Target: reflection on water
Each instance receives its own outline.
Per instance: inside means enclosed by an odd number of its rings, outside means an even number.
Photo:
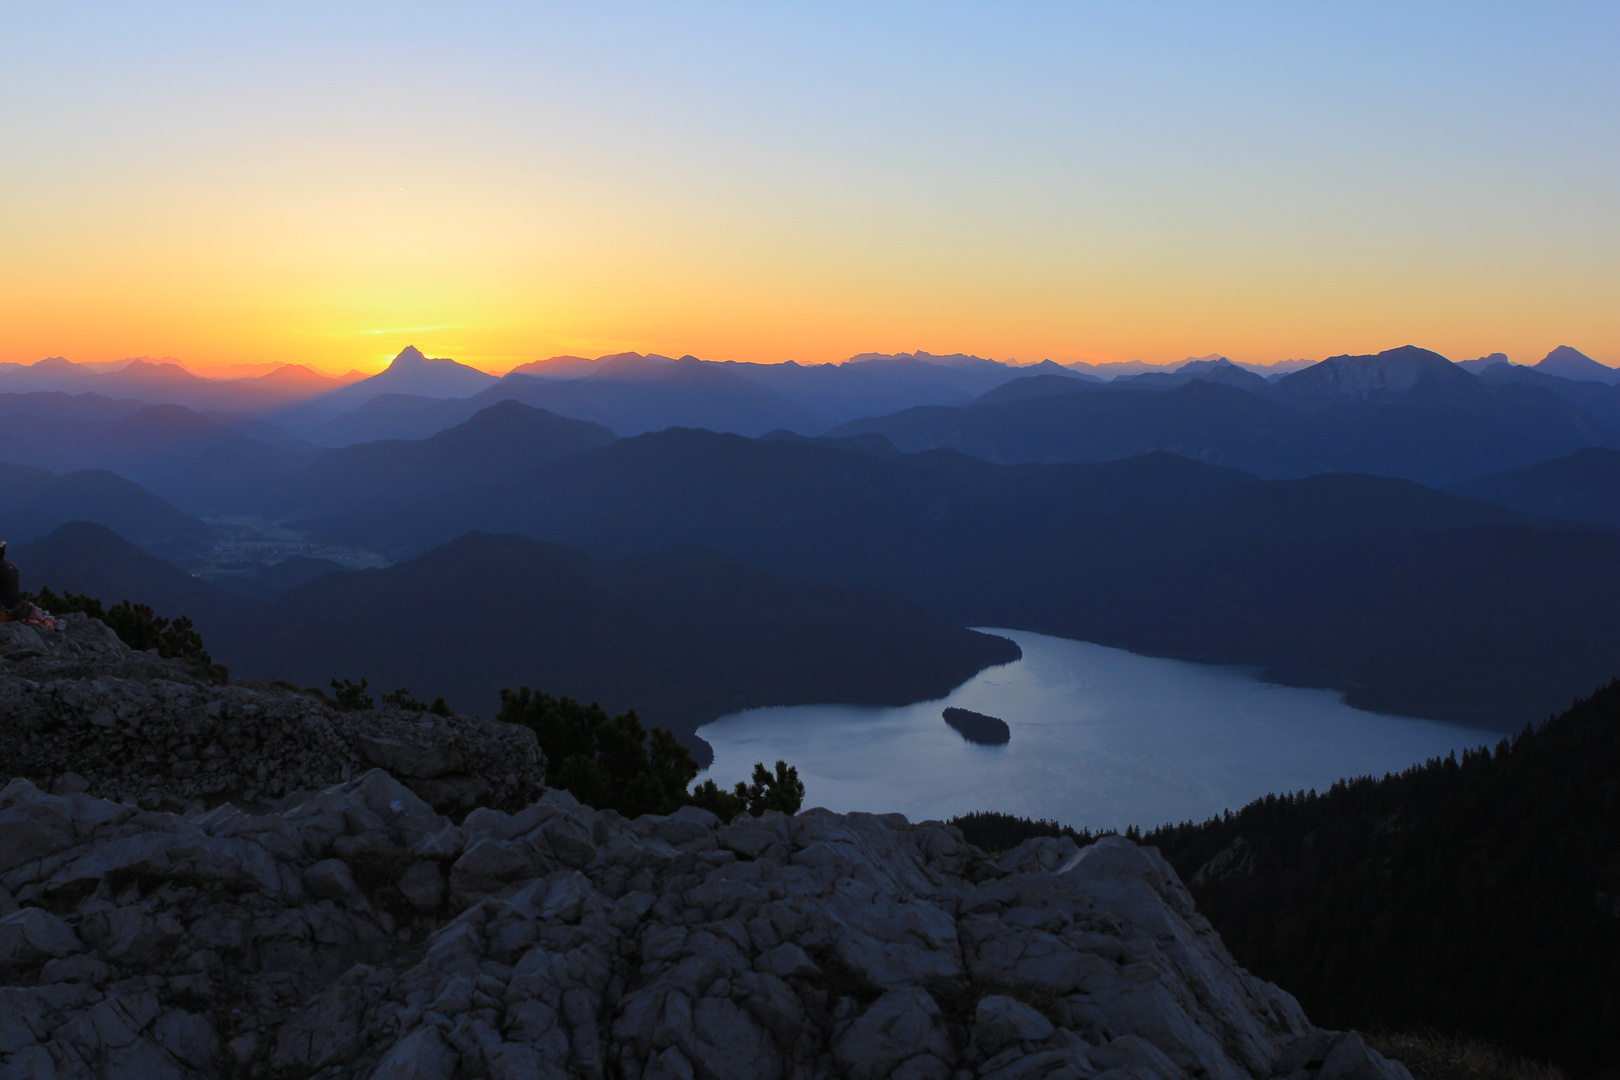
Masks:
[[[715,748],[715,763],[704,775],[726,784],[747,776],[756,761],[796,764],[807,788],[806,807],[905,813],[913,822],[986,808],[1095,828],[1201,819],[1269,793],[1325,787],[1341,777],[1397,771],[1436,755],[1496,741],[1499,736],[1450,724],[1363,712],[1344,705],[1336,692],[1280,687],[1259,682],[1251,670],[1144,657],[1113,648],[1021,631],[991,630],[1020,644],[1023,660],[980,673],[943,699],[895,708],[839,705],[766,708],[727,715],[698,730]],[[1011,743],[1004,746],[971,745],[945,723],[940,712],[948,704],[1003,718],[1011,726]]]

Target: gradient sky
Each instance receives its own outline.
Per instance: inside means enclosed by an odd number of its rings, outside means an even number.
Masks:
[[[717,359],[826,361],[869,350],[967,351],[998,358],[1168,361],[1214,351],[1256,362],[1421,344],[1461,359],[1499,350],[1528,363],[1560,343],[1620,364],[1620,4],[933,4],[0,4],[0,360],[173,355],[194,368],[276,360],[374,371],[407,342],[494,371],[553,354],[652,351]]]

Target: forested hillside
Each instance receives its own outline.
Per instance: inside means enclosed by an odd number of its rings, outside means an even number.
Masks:
[[[1269,796],[1221,819],[1161,828],[1143,836],[1172,862],[1240,964],[1293,992],[1310,1015],[1329,1026],[1419,1028],[1505,1041],[1531,1057],[1554,1060],[1579,1075],[1597,1072],[1620,1060],[1620,682],[1615,682],[1535,730],[1473,754],[1433,761],[1397,776],[1341,782],[1327,792]]]

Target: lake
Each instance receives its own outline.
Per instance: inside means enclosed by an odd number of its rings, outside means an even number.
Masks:
[[[1365,712],[1345,705],[1336,691],[1284,687],[1260,682],[1255,668],[1190,664],[1030,632],[984,628],[1020,644],[1021,661],[985,670],[941,699],[900,707],[833,705],[764,708],[729,714],[698,729],[715,749],[714,765],[701,776],[728,786],[750,774],[754,762],[783,759],[796,766],[807,788],[805,807],[903,813],[914,821],[988,809],[1096,828],[1200,820],[1272,792],[1323,789],[1342,777],[1398,771],[1429,758],[1498,741],[1502,736],[1451,724]],[[1012,729],[1009,745],[989,746],[970,744],[941,719],[947,705],[1001,717]]]

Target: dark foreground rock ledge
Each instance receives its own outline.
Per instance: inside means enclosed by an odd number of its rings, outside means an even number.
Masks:
[[[467,716],[445,718],[389,707],[341,713],[320,696],[285,683],[259,682],[221,687],[195,665],[131,649],[100,621],[75,613],[63,618],[61,631],[42,631],[18,623],[0,624],[0,777],[27,777],[46,790],[64,786],[154,809],[194,812],[227,801],[261,810],[347,780],[374,766],[383,767],[440,810],[458,812],[483,803],[515,809],[535,800],[543,789],[544,762],[532,733],[514,726]]]
[[[54,795],[19,777],[0,790],[0,1080],[221,1078],[426,1080],[552,1078],[763,1080],[1027,1080],[1106,1076],[1120,1080],[1411,1080],[1351,1035],[1315,1030],[1289,995],[1239,969],[1159,854],[1116,836],[1078,850],[1070,839],[1033,839],[993,864],[945,824],[817,810],[723,823],[702,810],[627,820],[551,790],[513,814],[481,807],[455,825],[394,776],[377,768],[320,791],[281,795],[273,808],[225,804],[166,812],[63,787]],[[2,707],[35,710],[20,729],[60,747],[85,723],[131,747],[184,746],[189,728],[256,731],[270,693],[189,683],[154,659],[107,646],[113,665],[46,649],[0,668]],[[293,739],[238,750],[232,770],[177,776],[157,751],[126,775],[109,755],[105,783],[130,784],[147,803],[174,781],[231,775],[267,794],[266,763],[292,760]],[[288,696],[286,722],[313,715],[334,725],[331,746],[354,755],[350,715],[312,710]],[[390,751],[408,765],[431,739]],[[492,753],[472,739],[458,753]],[[122,697],[147,703],[122,714]]]
[[[190,818],[79,795],[55,796],[15,779],[0,794],[0,1077],[353,1077],[517,1080],[524,1077],[751,1078],[1153,1077],[1408,1080],[1354,1037],[1316,1031],[1289,995],[1239,969],[1157,852],[1111,837],[1080,851],[1068,839],[1028,841],[997,864],[984,863],[950,826],[823,811],[722,823],[698,809],[631,821],[585,808],[556,790],[516,815],[477,809],[458,827],[377,769],[275,814],[251,815],[227,806]]]

